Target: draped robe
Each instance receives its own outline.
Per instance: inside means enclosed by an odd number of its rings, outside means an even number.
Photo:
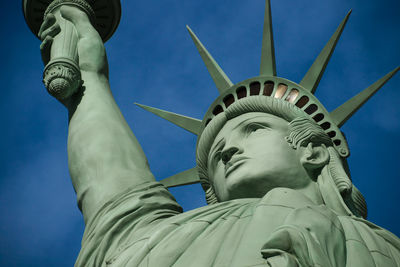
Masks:
[[[286,188],[275,188],[260,199],[238,199],[207,206],[183,213],[181,208],[166,188],[158,182],[151,182],[129,189],[106,203],[87,224],[82,242],[82,248],[75,266],[154,266],[158,267],[175,266],[269,266],[261,251],[264,244],[277,227],[281,226],[287,216],[294,210],[314,204],[304,195],[294,190]],[[346,250],[346,267],[379,267],[400,266],[400,243],[398,238],[389,232],[365,220],[354,216],[337,215],[344,231]]]

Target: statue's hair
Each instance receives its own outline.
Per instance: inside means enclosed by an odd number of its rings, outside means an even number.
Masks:
[[[292,148],[297,149],[302,146],[307,146],[311,142],[316,145],[324,144],[327,146],[332,146],[332,141],[322,129],[322,128],[309,118],[303,117],[299,117],[289,122],[288,126],[289,130],[289,135],[285,138]]]
[[[328,166],[328,171],[335,184],[345,203],[354,215],[365,218],[366,220],[368,213],[367,204],[362,194],[354,185],[351,180],[350,175],[346,170],[347,164],[339,155],[333,147],[328,147],[328,151],[330,155],[330,160]]]
[[[198,171],[201,183],[206,195],[207,204],[213,204],[218,202],[217,196],[208,177],[208,155],[215,138],[227,121],[243,114],[253,112],[262,112],[274,115],[288,121],[288,128],[289,132],[286,140],[293,149],[297,149],[302,146],[306,146],[310,143],[318,145],[324,144],[328,149],[330,157],[329,162],[327,165],[330,175],[342,197],[349,209],[357,216],[361,216],[366,219],[367,213],[366,203],[361,193],[354,187],[348,174],[343,166],[345,159],[342,159],[333,147],[331,140],[321,127],[312,120],[302,110],[286,101],[266,96],[250,96],[234,103],[223,112],[214,117],[204,130],[199,139],[197,149],[197,163]]]

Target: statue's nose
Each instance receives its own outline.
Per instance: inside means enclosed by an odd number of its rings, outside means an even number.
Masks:
[[[240,149],[234,146],[232,146],[228,148],[223,150],[221,154],[221,159],[225,166],[228,162],[229,162],[233,155],[237,153],[239,150]]]

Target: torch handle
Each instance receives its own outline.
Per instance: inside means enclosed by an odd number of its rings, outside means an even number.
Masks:
[[[52,13],[55,17],[61,29],[60,33],[56,35],[53,41],[50,54],[50,60],[44,69],[43,80],[45,86],[50,94],[60,100],[68,98],[78,90],[82,83],[81,79],[81,75],[79,67],[78,48],[77,50],[78,38],[77,31],[73,23],[63,18],[61,15],[60,9],[63,4],[67,4],[74,8],[80,9],[85,11],[91,6],[80,6],[82,1],[54,1],[52,6],[49,7]]]
[[[79,68],[77,45],[78,41],[78,36],[74,25],[69,21],[63,18],[60,13],[60,7],[59,7],[51,12],[56,18],[57,22],[60,26],[61,30],[59,34],[55,36],[52,44],[49,63],[45,66],[43,81],[49,93],[58,99],[65,99],[67,98],[76,92],[81,84],[81,76]]]

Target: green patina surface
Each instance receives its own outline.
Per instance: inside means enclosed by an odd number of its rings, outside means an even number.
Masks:
[[[23,4],[26,19],[32,30],[42,41],[41,49],[45,66],[45,84],[50,93],[66,107],[69,113],[68,154],[71,177],[86,226],[82,247],[76,266],[336,266],[364,267],[369,266],[400,266],[400,243],[398,238],[389,232],[367,221],[367,210],[364,198],[351,181],[346,159],[350,155],[347,143],[339,128],[379,89],[397,72],[397,68],[332,112],[328,112],[314,95],[316,89],[350,14],[348,13],[299,84],[276,76],[276,70],[270,2],[266,3],[260,72],[259,76],[234,85],[189,27],[189,32],[220,94],[212,104],[202,120],[192,118],[142,105],[139,106],[197,135],[197,166],[160,182],[155,181],[143,151],[112,97],[108,79],[108,66],[103,42],[111,37],[118,24],[120,13],[120,1],[109,1],[106,16],[109,20],[104,30],[99,30],[92,8],[102,2],[77,0],[54,1],[24,0]],[[166,187],[202,182],[209,205],[184,213]],[[48,14],[40,26],[38,22],[49,4]],[[67,40],[70,46],[59,45]]]

